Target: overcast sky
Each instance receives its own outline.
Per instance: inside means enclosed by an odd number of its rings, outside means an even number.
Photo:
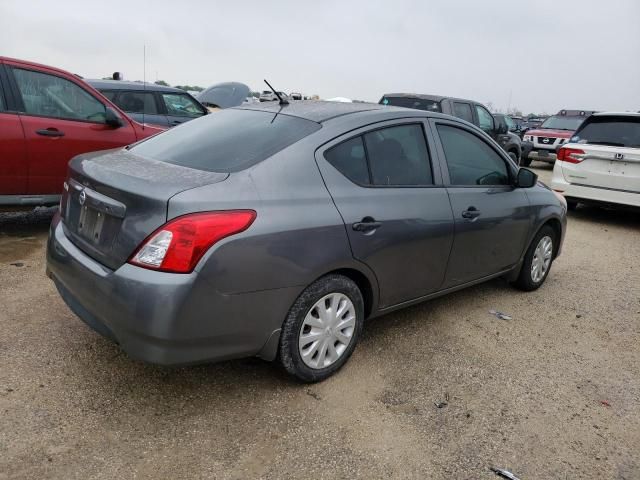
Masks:
[[[242,81],[255,90],[262,90],[265,77],[279,90],[378,101],[384,92],[411,92],[449,95],[473,99],[503,110],[510,106],[529,112],[555,112],[562,108],[609,110],[640,110],[640,0],[468,0],[246,1],[119,1],[93,2],[69,0],[61,1],[0,0],[0,54],[57,66],[89,78],[108,76],[115,71],[122,71],[128,80],[143,78],[143,44],[147,46],[146,79],[162,79],[170,83],[206,86],[223,81]]]

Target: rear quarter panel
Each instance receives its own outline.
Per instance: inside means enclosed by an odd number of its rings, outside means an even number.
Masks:
[[[375,278],[368,268],[352,258],[343,222],[324,185],[313,156],[316,144],[312,135],[245,171],[232,174],[227,181],[180,193],[169,201],[169,218],[195,211],[242,209],[254,209],[257,213],[257,218],[247,231],[223,240],[211,248],[196,268],[219,293],[234,294],[297,286],[298,293],[319,277],[336,269],[353,268],[364,274],[375,285]]]

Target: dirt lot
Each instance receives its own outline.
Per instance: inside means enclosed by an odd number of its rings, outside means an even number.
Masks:
[[[189,478],[226,479],[263,478],[447,478],[492,479],[491,465],[510,469],[522,479],[640,479],[640,214],[583,207],[571,215],[563,255],[557,260],[544,287],[533,293],[520,293],[498,280],[372,321],[350,362],[336,377],[314,386],[297,385],[268,363],[255,359],[180,369],[157,368],[130,360],[117,347],[91,331],[67,309],[44,274],[44,246],[51,210],[0,215],[0,479]],[[513,320],[501,320],[487,313],[493,308],[513,315]],[[550,167],[537,168],[543,178],[549,178]]]

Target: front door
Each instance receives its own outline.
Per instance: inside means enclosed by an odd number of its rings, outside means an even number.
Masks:
[[[24,195],[27,191],[27,168],[26,149],[23,129],[21,124],[20,117],[14,112],[10,112],[9,103],[8,84],[4,75],[4,67],[0,63],[0,195]]]
[[[113,128],[105,124],[106,116],[106,109],[105,105],[76,83],[53,74],[14,67],[11,71],[21,97],[20,116],[27,146],[28,168],[27,194],[61,194],[63,182],[67,174],[67,165],[70,159],[82,153],[118,147],[135,141],[135,134],[131,125],[127,121],[121,128]]]
[[[438,165],[433,165],[425,137],[425,126],[421,121],[387,122],[353,132],[332,142],[317,152],[317,162],[328,189],[344,221],[354,258],[367,264],[375,272],[380,288],[380,306],[384,308],[420,297],[437,290],[441,287],[453,238],[452,214],[446,190],[443,186]]]
[[[485,277],[506,270],[518,262],[523,251],[532,221],[528,198],[523,189],[513,187],[513,179],[516,173],[507,160],[480,134],[462,125],[442,120],[432,121],[438,136],[438,150],[445,161],[443,167],[455,222],[455,236],[446,276],[445,287],[452,287]]]

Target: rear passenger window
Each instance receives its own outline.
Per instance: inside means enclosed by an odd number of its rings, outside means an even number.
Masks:
[[[112,90],[110,91],[101,91],[99,92],[111,101],[114,103],[117,92]]]
[[[373,131],[364,135],[367,155],[371,172],[372,184],[382,186],[396,186],[429,185],[433,184],[429,157],[423,131],[421,125],[403,125]]]
[[[326,151],[324,155],[327,161],[345,176],[356,184],[370,184],[369,175],[362,138],[359,136],[344,142]]]
[[[455,116],[471,123],[473,122],[472,110],[470,104],[457,102],[453,102],[454,110],[454,114]]]
[[[4,111],[6,107],[5,106],[4,94],[3,93],[2,86],[0,83],[0,111]]]
[[[154,95],[152,92],[139,92],[125,91],[120,93],[117,99],[117,105],[126,112],[133,113],[158,114],[157,106],[156,105]]]
[[[506,185],[510,184],[508,171],[505,161],[486,143],[474,135],[462,129],[445,125],[438,125],[437,129],[444,151],[448,168],[451,184],[464,186],[493,185]]]

